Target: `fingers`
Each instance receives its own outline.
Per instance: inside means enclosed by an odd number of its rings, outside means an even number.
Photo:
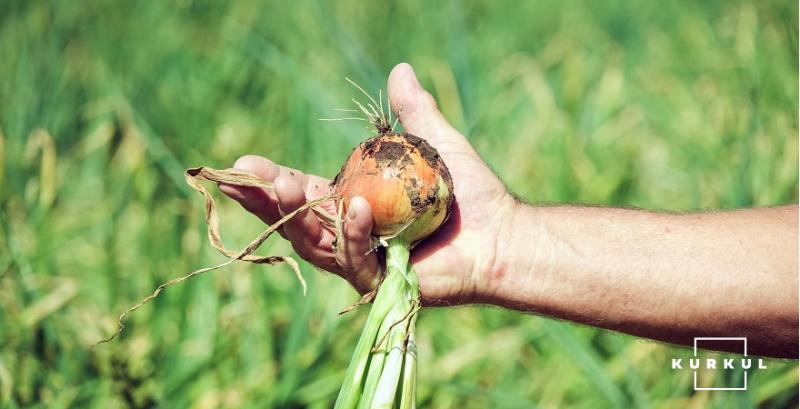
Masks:
[[[292,243],[293,247],[299,256],[316,264],[321,264],[325,258],[331,259],[331,255],[320,246],[323,230],[317,217],[309,208],[298,213],[282,226],[285,237]],[[281,216],[285,215],[296,210],[306,203],[306,195],[303,187],[305,176],[297,171],[291,171],[280,176],[274,181],[275,192],[278,199],[278,206]]]
[[[378,279],[377,268],[378,264],[375,254],[370,251],[370,240],[373,221],[369,205],[363,198],[357,197],[352,200],[344,218],[341,244],[337,243],[335,255],[331,253],[331,234],[325,231],[316,215],[311,210],[305,210],[297,214],[283,225],[284,236],[291,242],[296,253],[304,259],[318,266],[338,274],[349,281],[357,290],[363,293],[376,287]],[[306,203],[306,194],[302,187],[308,185],[308,177],[295,171],[280,175],[275,181],[275,189],[281,214],[285,215],[297,209]]]
[[[406,131],[420,137],[427,139],[436,147],[440,149],[442,144],[449,145],[457,150],[467,149],[471,150],[470,145],[463,136],[450,125],[440,112],[432,95],[423,89],[418,81],[413,69],[408,63],[401,63],[394,67],[389,76],[388,85],[388,92],[393,111],[396,112]]]
[[[342,243],[337,243],[336,255],[332,251],[333,234],[325,230],[314,211],[306,209],[284,223],[279,231],[292,245],[296,253],[302,258],[322,268],[336,273],[346,279],[358,290],[363,293],[376,288],[379,279],[377,258],[370,248],[370,239],[372,227],[372,214],[368,203],[362,198],[354,198],[344,218]],[[273,224],[285,215],[294,211],[311,199],[327,195],[331,189],[329,180],[313,175],[306,175],[296,170],[276,165],[263,157],[248,155],[236,160],[234,168],[253,174],[273,184],[273,189],[266,189],[225,185],[220,185],[220,190],[237,201],[245,208],[269,224]],[[336,213],[335,204],[332,200],[319,206],[332,214]]]
[[[376,287],[379,278],[377,258],[370,247],[370,242],[373,220],[369,203],[361,197],[354,197],[351,201],[344,218],[342,243],[337,243],[336,254],[336,261],[343,271],[345,277],[359,292],[364,293]]]
[[[278,220],[280,216],[277,205],[277,199],[274,192],[260,188],[235,186],[221,184],[219,187],[222,192],[239,202],[245,209],[254,214],[268,224],[271,224]],[[267,182],[273,182],[281,172],[279,167],[269,160],[260,156],[252,155],[247,155],[240,158],[234,163],[233,168],[244,171],[259,177]]]

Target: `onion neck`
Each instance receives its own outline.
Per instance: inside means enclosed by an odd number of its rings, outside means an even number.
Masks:
[[[386,252],[386,260],[387,274],[400,273],[408,282],[409,276],[408,271],[408,267],[410,255],[410,245],[403,239],[399,237],[395,237],[388,240]]]

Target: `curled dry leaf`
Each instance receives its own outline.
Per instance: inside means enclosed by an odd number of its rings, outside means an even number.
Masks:
[[[117,331],[107,338],[98,342],[92,346],[111,341],[117,337],[125,328],[123,321],[131,313],[158,296],[165,288],[182,282],[195,276],[224,267],[238,260],[259,264],[275,264],[283,262],[289,265],[302,285],[304,295],[307,291],[307,285],[302,275],[298,264],[293,258],[286,256],[261,256],[253,254],[266,240],[270,236],[287,221],[299,213],[310,208],[319,216],[324,215],[323,221],[327,224],[336,224],[335,220],[317,206],[327,201],[337,199],[338,195],[334,193],[308,202],[294,211],[289,213],[270,226],[242,250],[237,252],[226,248],[222,242],[219,230],[220,224],[215,202],[213,197],[203,185],[202,181],[207,181],[242,187],[257,187],[267,189],[273,189],[273,184],[266,182],[256,176],[234,169],[219,170],[207,167],[189,168],[185,173],[185,178],[188,185],[205,197],[205,218],[207,225],[207,233],[210,244],[229,259],[223,263],[210,267],[199,269],[183,276],[172,279],[160,285],[149,295],[120,315],[117,322],[118,326]]]

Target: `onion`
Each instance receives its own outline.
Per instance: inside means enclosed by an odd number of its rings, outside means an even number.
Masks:
[[[435,149],[423,139],[410,134],[388,132],[366,140],[354,149],[344,166],[333,182],[336,192],[340,194],[346,209],[354,196],[361,196],[370,204],[374,220],[373,235],[380,237],[400,237],[407,243],[412,244],[430,235],[448,218],[452,204],[452,180],[448,170]]]
[[[385,121],[375,121],[380,134],[367,140],[356,147],[333,182],[335,192],[340,196],[346,209],[353,197],[362,196],[371,205],[374,222],[372,234],[386,247],[386,273],[376,292],[372,308],[359,340],[335,405],[335,409],[376,408],[392,408],[398,401],[401,408],[415,408],[416,369],[415,321],[420,306],[417,276],[409,262],[411,246],[430,235],[446,221],[449,216],[454,198],[450,173],[436,150],[423,139],[410,134],[392,132]]]

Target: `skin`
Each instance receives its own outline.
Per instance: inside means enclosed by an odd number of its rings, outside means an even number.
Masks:
[[[409,64],[398,64],[389,75],[388,90],[394,109],[407,132],[423,137],[437,149],[452,173],[456,198],[452,216],[444,226],[412,251],[412,262],[419,276],[420,289],[425,305],[488,304],[560,318],[676,344],[692,345],[694,336],[747,336],[750,354],[796,359],[798,352],[798,206],[689,214],[675,214],[623,209],[567,206],[533,207],[517,202],[462,135],[444,119],[431,95],[422,88]],[[334,254],[331,245],[334,237],[311,212],[303,212],[285,225],[280,233],[291,242],[299,257],[345,278],[362,294],[378,283],[378,259],[368,248],[372,221],[370,205],[362,198],[353,198],[344,221],[344,242]],[[262,157],[250,155],[239,158],[233,166],[275,183],[275,191],[220,185],[220,189],[268,224],[310,200],[329,193],[329,180],[275,164]],[[710,349],[737,351],[740,345],[706,344]]]

